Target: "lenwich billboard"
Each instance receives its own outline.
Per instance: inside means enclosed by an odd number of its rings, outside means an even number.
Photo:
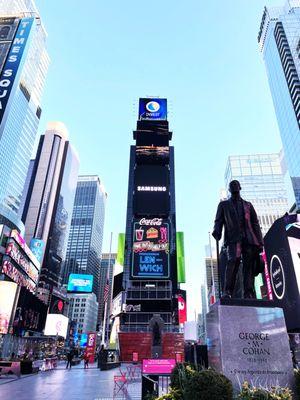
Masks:
[[[132,261],[132,269],[131,274],[132,278],[143,278],[148,279],[169,278],[170,274],[170,245],[169,241],[170,235],[170,226],[168,221],[161,218],[142,218],[134,221],[133,226],[133,238]]]

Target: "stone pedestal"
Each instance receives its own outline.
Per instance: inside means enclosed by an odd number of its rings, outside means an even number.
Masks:
[[[247,381],[255,386],[268,387],[278,385],[293,388],[294,384],[292,360],[286,327],[282,309],[269,306],[260,307],[254,306],[221,305],[217,302],[207,315],[208,360],[210,366],[228,377],[232,382],[235,389],[239,390],[243,382]]]

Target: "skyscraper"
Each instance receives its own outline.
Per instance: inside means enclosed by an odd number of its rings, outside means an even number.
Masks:
[[[93,275],[93,290],[98,302],[99,292],[100,266],[102,248],[105,212],[107,194],[98,176],[94,175],[84,175],[78,177],[70,231],[68,239],[66,259],[64,271],[63,283],[68,283],[68,278],[70,273],[88,274]]]
[[[139,106],[139,119],[137,123],[137,130],[132,133],[137,145],[131,146],[130,157],[127,213],[125,254],[124,277],[123,287],[127,289],[126,310],[122,320],[122,329],[128,329],[134,331],[149,329],[149,322],[154,316],[159,317],[168,328],[178,326],[178,311],[177,296],[179,287],[177,279],[176,240],[175,196],[174,148],[168,144],[172,137],[167,119],[167,99],[140,99]]]
[[[237,180],[240,182],[242,189],[242,197],[246,200],[252,203],[257,213],[263,234],[267,232],[275,220],[283,215],[289,210],[288,197],[281,165],[282,159],[282,154],[273,153],[271,154],[258,154],[230,156],[228,159],[225,175],[225,186],[228,191],[230,181]]]
[[[79,162],[77,154],[68,140],[68,133],[66,127],[60,122],[49,122],[45,134],[41,136],[29,186],[28,193],[24,208],[23,217],[26,228],[25,240],[29,245],[32,239],[41,239],[45,246],[42,261],[42,267],[40,279],[40,286],[51,288],[60,284],[62,276],[62,268],[66,253],[69,230],[71,222],[78,172]]]
[[[104,297],[105,287],[107,283],[109,284],[109,289],[107,299],[108,297],[108,316],[110,312],[110,301],[112,298],[112,290],[114,270],[114,265],[116,261],[117,255],[116,253],[103,253],[102,255],[100,267],[99,294],[99,303],[98,322],[101,326],[103,322],[105,304]],[[109,273],[107,272],[109,268]],[[108,278],[108,282],[107,281]]]
[[[0,122],[0,223],[4,223],[19,230],[24,230],[19,209],[28,168],[41,114],[41,97],[49,62],[48,55],[45,48],[46,34],[33,0],[19,1],[12,1],[0,0]]]
[[[273,8],[265,7],[258,36],[258,40],[264,59],[270,87],[286,159],[287,166],[292,183],[297,207],[299,210],[300,204],[300,160],[299,156],[300,148],[300,60],[300,0],[288,0],[283,7],[279,7]]]

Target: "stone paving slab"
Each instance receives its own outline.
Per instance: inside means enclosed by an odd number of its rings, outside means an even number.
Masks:
[[[111,400],[113,397],[113,388],[114,384],[113,379],[114,375],[119,375],[119,369],[104,371],[94,368],[85,369],[78,367],[70,370],[60,369],[51,371],[41,372],[39,374],[23,377],[19,379],[8,382],[0,386],[0,399],[13,400]],[[141,400],[141,380],[128,383],[128,400]],[[122,398],[121,394],[118,398]]]

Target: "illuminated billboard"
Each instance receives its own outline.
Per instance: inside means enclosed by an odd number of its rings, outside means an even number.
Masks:
[[[44,334],[47,336],[59,336],[64,338],[65,339],[67,335],[68,326],[69,318],[68,318],[61,314],[48,314],[47,317],[45,329]]]
[[[2,17],[4,18],[0,18],[0,72],[2,69],[4,64],[10,48],[12,42],[16,31],[18,26],[19,20],[18,18],[10,17]]]
[[[137,163],[152,163],[167,164],[169,161],[169,146],[164,146],[146,145],[142,145],[140,146],[136,146],[136,157]]]
[[[30,249],[38,261],[41,263],[43,255],[44,247],[45,247],[45,243],[43,240],[34,238],[30,240]]]
[[[9,324],[11,316],[13,309],[15,298],[17,287],[16,283],[4,281],[0,281],[0,334],[7,334],[9,329]]]
[[[168,215],[170,208],[169,181],[169,170],[167,166],[153,165],[140,165],[135,168],[134,185],[135,183],[134,192],[134,213],[137,215]]]
[[[67,288],[68,292],[75,292],[88,293],[92,292],[93,284],[93,275],[79,274],[70,274]]]
[[[4,117],[5,112],[9,97],[13,88],[18,72],[25,49],[35,18],[30,17],[28,18],[24,18],[20,20],[18,27],[6,58],[4,64],[3,68],[0,74],[0,85],[1,89],[0,94],[0,125]]]
[[[169,278],[170,272],[169,239],[170,235],[169,230],[169,222],[160,218],[147,219],[146,217],[133,222],[133,238],[132,261],[132,269],[131,274],[132,278],[144,278],[148,279]]]
[[[139,101],[139,120],[167,120],[167,99],[165,98],[140,98]]]

